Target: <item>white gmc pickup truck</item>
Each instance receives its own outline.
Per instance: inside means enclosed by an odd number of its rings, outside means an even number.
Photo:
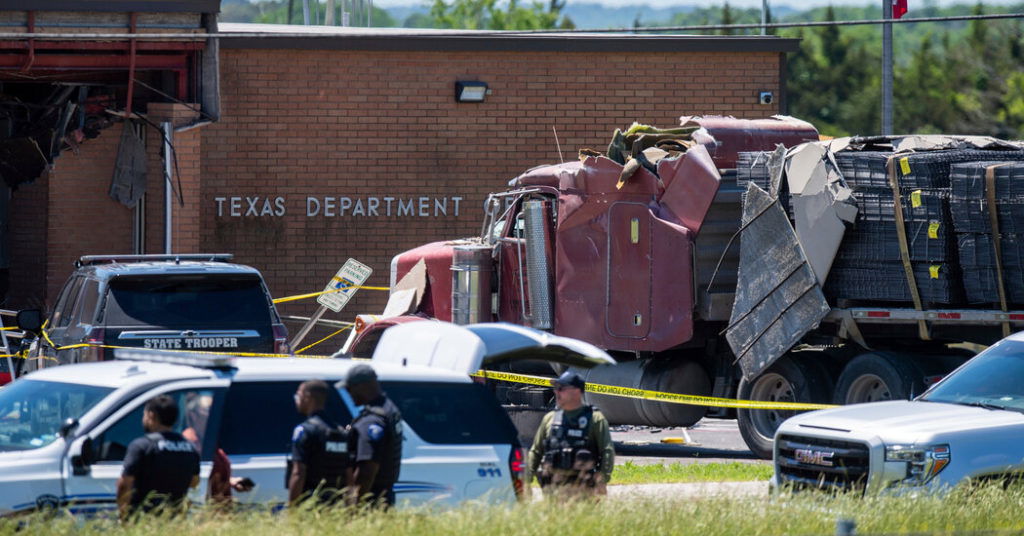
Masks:
[[[867,403],[805,413],[790,418],[780,426],[775,435],[773,488],[786,487],[855,490],[871,493],[904,491],[911,488],[934,491],[966,481],[1024,477],[1024,336],[1024,332],[1008,337],[973,358],[914,400]]]

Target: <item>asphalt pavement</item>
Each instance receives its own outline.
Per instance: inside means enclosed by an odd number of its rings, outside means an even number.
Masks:
[[[771,463],[754,456],[746,446],[740,434],[735,420],[715,419],[706,418],[689,428],[656,428],[637,426],[612,426],[612,438],[615,444],[617,463],[624,463],[628,460],[638,464],[655,463],[697,463],[737,461],[747,463]]]

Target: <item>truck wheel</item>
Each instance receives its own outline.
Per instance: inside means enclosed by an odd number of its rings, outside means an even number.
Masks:
[[[905,400],[922,393],[925,389],[923,375],[910,358],[904,358],[896,354],[877,352],[860,355],[848,363],[838,378],[834,399],[835,404],[851,404],[891,400]]]
[[[820,403],[828,400],[831,390],[831,380],[825,368],[816,363],[797,360],[790,356],[783,356],[759,376],[750,381],[741,378],[738,390],[738,399],[777,402],[803,402]],[[737,416],[740,433],[746,444],[755,455],[764,459],[771,459],[773,454],[773,439],[775,431],[783,421],[800,412],[778,410],[738,409]]]

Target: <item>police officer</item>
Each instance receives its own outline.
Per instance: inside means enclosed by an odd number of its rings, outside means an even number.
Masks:
[[[355,404],[363,406],[361,413],[354,419],[350,429],[349,445],[355,462],[350,503],[355,504],[365,501],[377,506],[389,507],[395,504],[395,496],[393,487],[399,476],[402,452],[402,433],[401,416],[397,407],[382,391],[373,368],[365,364],[357,364],[350,369],[344,384]]]
[[[324,411],[329,393],[329,386],[321,380],[312,380],[301,383],[293,398],[297,411],[308,418],[293,429],[291,454],[286,472],[290,504],[296,504],[300,501],[313,497],[322,504],[331,504],[344,499],[343,491],[351,478],[352,469],[348,452],[348,432],[329,418]]]
[[[614,449],[607,420],[597,408],[583,404],[582,399],[585,383],[581,376],[571,371],[567,371],[553,382],[556,398],[557,409],[545,415],[537,432],[529,453],[530,475],[536,475],[545,492],[555,491],[559,493],[578,495],[606,494],[606,484],[610,479],[614,464]]]
[[[124,460],[122,474],[117,484],[117,500],[121,517],[125,518],[138,511],[149,512],[160,507],[172,509],[181,506],[189,488],[195,488],[199,483],[200,456],[191,442],[171,429],[179,417],[179,408],[173,397],[161,395],[148,401],[144,407],[142,422],[145,435],[132,441],[128,446]]]

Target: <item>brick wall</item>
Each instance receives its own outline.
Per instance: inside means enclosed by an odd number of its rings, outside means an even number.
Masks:
[[[132,252],[132,210],[110,198],[109,191],[122,128],[119,123],[105,130],[97,138],[83,142],[77,153],[66,151],[56,160],[49,174],[48,187],[47,248],[46,267],[46,304],[51,306],[64,282],[73,270],[73,262],[83,255],[94,254],[123,254]],[[42,186],[38,182],[25,189]]]
[[[604,150],[614,129],[638,121],[663,126],[677,125],[680,114],[721,114],[756,119],[777,113],[776,107],[757,104],[757,91],[779,91],[779,52],[713,53],[683,52],[645,53],[530,52],[386,52],[226,49],[221,54],[222,121],[202,129],[201,249],[235,252],[238,260],[263,270],[275,297],[319,290],[348,257],[355,257],[376,270],[368,284],[387,286],[391,256],[422,243],[478,233],[486,193],[502,189],[510,179],[532,166],[559,161],[552,129],[556,126],[565,159],[573,159],[581,146]],[[328,216],[306,216],[306,196],[363,198],[376,197],[383,210],[383,196],[414,200],[418,211],[419,197],[462,197],[458,217],[449,198],[448,216],[377,216]],[[487,81],[492,91],[484,103],[455,103],[453,97],[455,80]],[[339,317],[382,310],[387,294],[363,291]],[[283,314],[310,314],[316,305],[309,302],[281,307]],[[285,198],[286,214],[276,216],[276,197]],[[230,197],[243,197],[233,208]]]
[[[9,227],[10,233],[10,286],[8,298],[4,308],[19,309],[43,306],[46,295],[46,283],[48,250],[47,245],[47,236],[49,176],[45,174],[31,184],[23,184],[11,194]]]

